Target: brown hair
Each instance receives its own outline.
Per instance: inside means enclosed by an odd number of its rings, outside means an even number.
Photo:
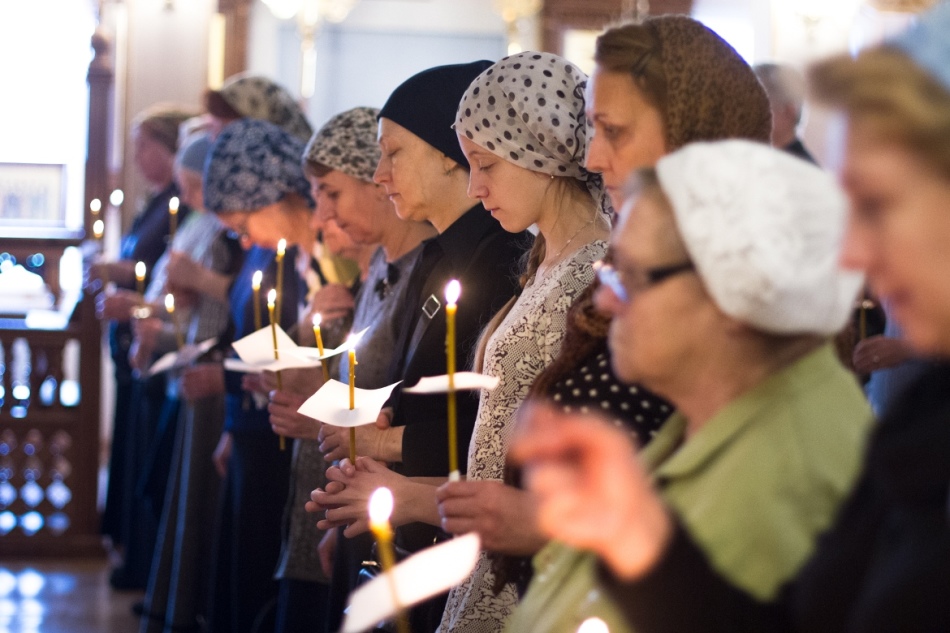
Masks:
[[[855,59],[845,56],[835,57],[814,65],[809,71],[809,79],[816,97],[828,105],[842,109],[852,121],[868,126],[883,139],[904,145],[932,165],[943,175],[950,176],[950,92],[901,51],[892,47],[883,46],[864,51]]]
[[[213,116],[228,121],[243,118],[243,115],[232,107],[218,90],[206,90],[204,97],[204,102],[206,111]]]
[[[608,71],[620,73],[629,73],[649,103],[658,109],[665,120],[667,99],[667,80],[660,55],[661,43],[655,30],[642,23],[631,23],[610,28],[596,39],[594,59],[597,65]]]

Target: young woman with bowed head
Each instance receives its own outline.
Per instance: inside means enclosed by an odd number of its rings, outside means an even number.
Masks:
[[[945,589],[950,572],[950,525],[946,514],[950,485],[950,400],[950,335],[950,299],[945,278],[950,267],[946,242],[950,234],[950,42],[950,5],[943,3],[924,16],[909,32],[875,49],[821,63],[809,73],[815,92],[827,103],[841,109],[847,118],[847,141],[842,180],[852,203],[841,259],[843,266],[866,270],[873,292],[893,303],[911,346],[937,362],[897,399],[872,432],[857,485],[809,560],[778,595],[764,601],[728,580],[657,497],[630,453],[600,431],[579,436],[573,420],[557,423],[559,440],[551,442],[541,423],[525,435],[516,452],[536,470],[535,485],[544,498],[542,516],[550,534],[598,553],[605,584],[637,631],[756,631],[811,632],[942,631],[950,629]],[[564,521],[567,515],[585,518],[570,525]]]
[[[394,341],[388,383],[400,380],[409,387],[424,377],[446,373],[445,286],[453,278],[462,284],[456,323],[459,369],[468,365],[480,333],[492,316],[516,294],[518,262],[530,245],[529,233],[507,233],[468,192],[469,164],[452,129],[459,101],[468,86],[491,63],[478,62],[432,68],[413,76],[397,87],[379,113],[379,146],[382,154],[374,176],[402,221],[431,224],[439,234],[423,242],[421,255],[409,273],[400,332]],[[438,516],[434,500],[435,484],[444,482],[449,470],[446,396],[396,392],[376,427],[362,427],[357,434],[357,465],[344,460],[341,468],[330,467],[328,491],[314,490],[312,511],[328,510],[320,528],[346,526],[346,538],[367,531],[367,506],[369,495],[382,484],[392,489],[396,499],[396,545],[413,553],[446,536],[438,528]],[[477,393],[458,393],[458,459],[463,469],[478,404]],[[410,610],[410,626],[415,631],[435,630],[443,610],[444,595]],[[319,434],[328,460],[339,459],[349,451],[348,432],[324,424]],[[392,463],[392,471],[380,462]],[[358,227],[344,220],[353,231]]]

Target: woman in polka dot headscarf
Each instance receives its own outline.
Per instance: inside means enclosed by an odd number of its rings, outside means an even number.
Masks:
[[[586,75],[566,60],[551,54],[528,52],[505,58],[486,70],[472,83],[461,100],[454,128],[471,167],[469,195],[479,200],[507,231],[517,232],[535,224],[539,231],[522,279],[523,291],[499,312],[483,334],[476,360],[478,370],[501,379],[497,389],[482,394],[469,453],[467,481],[444,484],[438,494],[443,528],[452,533],[479,531],[487,550],[522,555],[534,553],[542,544],[532,522],[532,499],[524,492],[502,483],[508,438],[515,414],[539,372],[553,360],[562,342],[567,309],[593,279],[592,263],[605,255],[609,218],[602,210],[604,192],[600,178],[583,167],[591,130],[584,112]],[[518,598],[513,584],[506,584],[495,593],[496,580],[488,556],[483,554],[472,576],[450,593],[440,630],[479,633],[499,630]]]

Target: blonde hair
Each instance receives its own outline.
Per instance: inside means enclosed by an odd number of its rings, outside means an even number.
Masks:
[[[950,92],[904,53],[894,47],[882,46],[862,52],[856,59],[845,56],[835,57],[817,64],[809,70],[809,79],[816,97],[825,104],[842,109],[852,121],[867,125],[883,139],[900,143],[934,166],[941,174],[950,177]]]

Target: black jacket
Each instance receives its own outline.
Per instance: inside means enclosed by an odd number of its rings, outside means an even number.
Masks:
[[[520,262],[531,243],[530,234],[509,234],[479,204],[468,211],[441,234],[425,242],[422,256],[412,274],[408,291],[417,298],[397,347],[392,375],[403,380],[402,386],[414,386],[422,377],[446,374],[446,330],[444,288],[451,279],[458,279],[462,287],[456,323],[458,371],[468,369],[481,331],[492,317],[517,291]],[[405,476],[444,477],[448,475],[447,401],[445,395],[414,395],[400,392],[393,397],[394,413],[393,426],[405,426],[402,448],[403,459],[396,469]],[[458,449],[460,469],[464,472],[478,404],[478,392],[460,392],[457,396],[458,424]],[[433,530],[416,524],[399,529],[400,545],[412,551],[432,542]]]

